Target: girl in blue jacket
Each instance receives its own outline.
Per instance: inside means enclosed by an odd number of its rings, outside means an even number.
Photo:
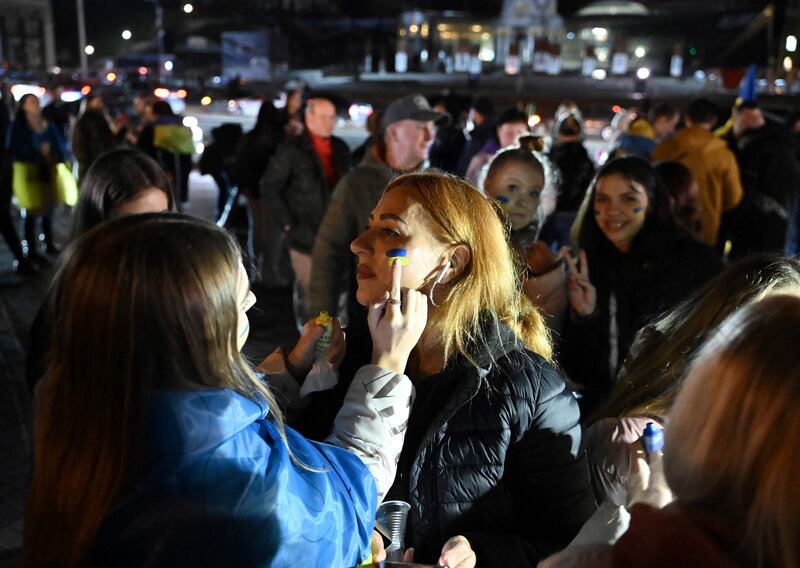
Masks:
[[[239,353],[250,328],[245,313],[255,302],[235,242],[228,233],[204,222],[173,214],[149,214],[119,218],[102,224],[75,241],[63,257],[53,285],[53,341],[47,371],[40,385],[33,476],[25,522],[25,555],[29,566],[224,566],[355,566],[367,560],[376,504],[391,484],[409,413],[412,386],[401,371],[425,324],[426,304],[409,291],[404,309],[390,309],[373,319],[375,365],[367,365],[358,372],[327,443],[311,443],[286,426],[270,387],[276,388],[286,404],[296,404],[301,380],[308,373],[322,328],[309,324],[298,345],[288,355],[272,354],[259,367],[269,373],[270,388]],[[341,332],[337,325],[332,353],[334,361],[341,355]]]

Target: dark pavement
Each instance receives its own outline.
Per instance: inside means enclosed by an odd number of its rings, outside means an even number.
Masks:
[[[12,270],[12,256],[4,242],[0,240],[0,567],[21,566],[20,550],[22,545],[23,517],[31,466],[33,399],[25,383],[25,355],[27,351],[29,327],[41,303],[48,285],[52,267],[32,276],[20,276]],[[253,289],[258,301],[248,314],[251,324],[251,332],[243,351],[255,365],[279,344],[291,345],[297,337],[292,311],[290,289],[267,289],[254,284]],[[193,174],[187,213],[208,219],[212,218],[216,192],[209,177]],[[69,221],[69,211],[65,208],[57,213],[55,221],[56,242],[63,247]],[[236,214],[232,220],[233,230],[241,239],[244,231],[244,214]]]

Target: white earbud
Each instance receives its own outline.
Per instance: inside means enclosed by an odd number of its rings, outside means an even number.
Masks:
[[[446,264],[445,264],[435,280],[429,291],[428,296],[429,300],[434,307],[438,307],[433,298],[433,293],[436,287],[443,279],[447,273],[453,266],[452,259],[448,259]]]

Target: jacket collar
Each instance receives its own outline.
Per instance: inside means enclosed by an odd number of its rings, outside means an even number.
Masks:
[[[512,351],[520,348],[521,344],[512,331],[495,317],[486,315],[481,325],[483,341],[470,344],[467,349],[473,361],[461,354],[455,355],[442,371],[443,375],[459,374],[459,379],[455,381],[453,394],[432,422],[420,446],[420,450],[425,447],[442,425],[448,422],[457,411],[480,392],[481,387],[486,384],[487,378],[493,370],[498,360]]]

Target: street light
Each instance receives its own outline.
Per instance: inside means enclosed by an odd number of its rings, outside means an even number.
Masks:
[[[183,11],[187,14],[193,13],[194,7],[191,3],[187,3],[183,5]]]
[[[785,47],[786,51],[792,53],[796,51],[798,42],[797,37],[793,35],[788,35],[786,38]]]
[[[95,51],[95,48],[91,45],[86,45],[86,47],[84,49],[85,54],[88,55],[93,55]]]
[[[649,69],[645,67],[644,67],[637,69],[636,75],[638,79],[643,81],[650,77],[650,73],[651,73]]]
[[[643,58],[646,54],[646,50],[643,46],[639,46],[635,49],[634,53],[637,58]]]
[[[130,40],[132,36],[132,35],[131,31],[126,29],[122,31],[121,36],[123,40]]]

